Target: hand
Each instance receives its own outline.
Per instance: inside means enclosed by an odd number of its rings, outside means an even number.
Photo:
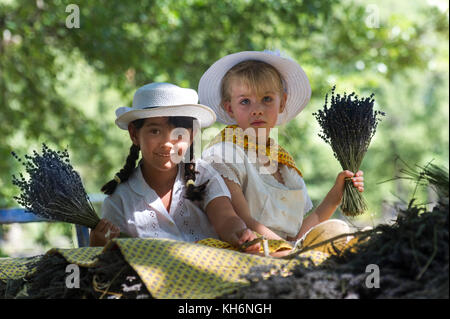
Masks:
[[[350,171],[346,170],[339,173],[336,179],[335,186],[343,190],[346,179],[351,178],[354,186],[359,190],[357,191],[363,192],[364,190],[364,184],[363,171],[359,171],[355,174]]]
[[[363,171],[358,171],[355,175],[352,171],[344,170],[338,174],[335,184],[333,188],[337,196],[337,202],[339,203],[341,202],[344,190],[345,180],[351,178],[354,187],[358,189],[359,193],[364,191],[364,182]]]
[[[257,236],[248,228],[247,228],[240,231],[235,234],[235,238],[237,239],[237,245],[238,247],[245,243],[253,240],[257,238]],[[256,243],[246,248],[244,251],[248,253],[254,253],[259,252],[260,248],[260,243]]]
[[[90,246],[103,246],[111,239],[118,237],[120,233],[120,229],[116,226],[106,219],[101,219],[95,228],[95,229],[91,230],[90,235]]]
[[[353,179],[352,177],[354,187],[356,187],[360,193],[364,191],[364,182],[363,171],[359,171],[354,175]]]

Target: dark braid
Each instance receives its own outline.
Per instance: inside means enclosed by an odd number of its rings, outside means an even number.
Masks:
[[[193,184],[196,180],[196,176],[199,172],[195,170],[195,164],[193,161],[193,157],[194,143],[192,143],[190,147],[187,151],[189,154],[189,162],[184,163],[184,178],[186,189],[185,198],[194,201],[201,201],[204,197],[204,192],[207,184],[209,180],[202,184],[203,185],[196,186]],[[194,134],[193,129],[193,122],[194,118],[190,117],[169,117],[169,123],[175,127],[180,127],[192,130],[192,134]]]
[[[130,148],[130,151],[124,166],[116,175],[120,181],[120,183],[127,181],[134,170],[136,166],[136,162],[138,159],[140,150],[139,146],[133,144]],[[102,187],[101,191],[106,194],[109,195],[113,194],[119,182],[116,177],[111,180]]]
[[[209,180],[198,186],[196,186],[192,183],[195,182],[197,171],[195,171],[195,164],[192,160],[193,156],[193,142],[189,150],[190,154],[190,162],[184,164],[184,178],[186,185],[186,193],[185,198],[186,198],[192,201],[201,201],[204,197],[204,192],[207,184]]]
[[[133,144],[130,148],[129,154],[126,160],[124,167],[116,174],[114,178],[104,185],[101,189],[102,192],[108,195],[113,194],[118,184],[127,181],[136,167],[136,163],[139,157],[140,147]],[[136,129],[140,129],[143,125],[146,119],[139,119],[132,122]]]

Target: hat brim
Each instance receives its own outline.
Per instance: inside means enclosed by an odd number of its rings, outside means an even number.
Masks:
[[[221,105],[221,88],[222,80],[225,75],[232,67],[241,62],[248,60],[255,60],[264,62],[269,64],[276,68],[283,78],[285,82],[288,96],[287,97],[286,105],[282,113],[278,115],[277,125],[281,125],[288,122],[300,113],[308,103],[311,97],[311,87],[306,74],[299,64],[293,60],[269,53],[256,51],[244,51],[226,56],[215,62],[203,75],[200,80],[198,88],[199,102],[212,108],[217,116],[217,121],[229,125],[236,124],[236,121],[230,117]]]
[[[156,117],[172,117],[179,116],[192,117],[198,120],[201,128],[209,127],[211,125],[216,121],[216,114],[207,106],[199,104],[187,104],[183,105],[163,106],[142,109],[126,108],[119,117],[118,116],[115,122],[118,127],[125,130],[128,130],[128,124],[135,120]]]

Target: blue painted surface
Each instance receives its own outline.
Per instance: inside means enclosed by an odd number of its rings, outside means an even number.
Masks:
[[[37,222],[52,222],[54,221],[39,217],[33,213],[21,208],[15,208],[11,209],[0,209],[0,224],[22,223]],[[89,231],[87,227],[76,225],[77,238],[79,247],[85,247],[89,246]]]
[[[0,224],[19,223],[37,222],[46,221],[50,221],[47,219],[45,219],[37,216],[31,212],[24,210],[26,209],[18,208],[14,208],[12,209],[1,209],[0,212]]]
[[[76,225],[76,229],[78,244],[79,247],[88,247],[89,245],[89,229],[86,227],[78,225]]]

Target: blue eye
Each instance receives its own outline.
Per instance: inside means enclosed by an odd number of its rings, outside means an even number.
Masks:
[[[244,99],[240,101],[240,104],[244,105],[248,105],[250,103],[249,99]]]
[[[266,102],[270,102],[274,99],[271,98],[273,97],[267,96],[263,98],[263,101]]]

